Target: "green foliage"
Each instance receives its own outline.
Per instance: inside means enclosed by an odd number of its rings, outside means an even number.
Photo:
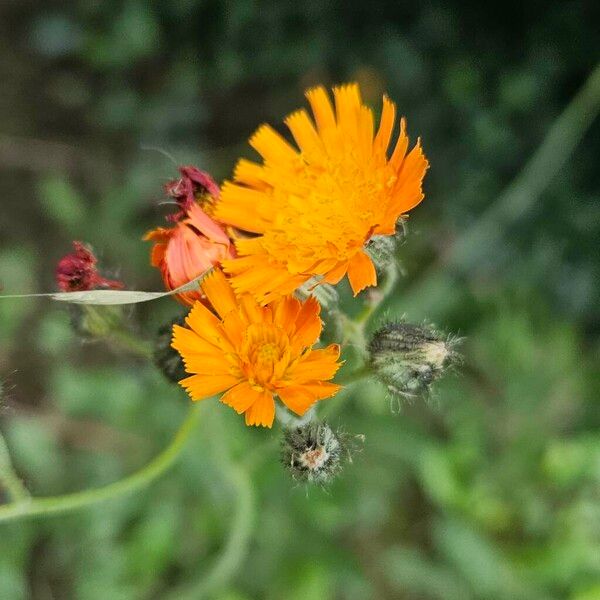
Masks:
[[[332,424],[351,435],[365,434],[364,448],[328,490],[295,488],[278,463],[276,431],[247,430],[239,417],[212,400],[202,407],[200,422],[178,466],[144,491],[79,512],[37,520],[0,524],[0,598],[176,599],[267,600],[399,598],[435,600],[555,599],[592,600],[600,597],[600,463],[598,346],[598,122],[538,200],[492,244],[485,239],[469,254],[469,268],[444,288],[444,257],[456,238],[468,231],[518,173],[594,66],[600,44],[598,8],[582,1],[567,3],[411,3],[198,1],[56,1],[42,11],[33,3],[12,3],[0,20],[0,72],[4,74],[0,113],[0,283],[3,294],[53,291],[53,267],[75,238],[93,244],[105,275],[117,274],[131,289],[161,290],[160,276],[148,265],[149,245],[139,240],[146,230],[163,223],[161,186],[176,170],[162,153],[141,148],[152,145],[173,154],[177,163],[193,162],[225,179],[239,155],[251,155],[244,140],[265,119],[279,127],[283,116],[300,105],[302,90],[317,82],[360,81],[366,99],[376,107],[384,90],[397,102],[413,138],[420,134],[432,166],[426,180],[426,200],[411,216],[407,238],[396,251],[406,271],[388,308],[390,318],[432,319],[442,328],[465,336],[465,365],[442,380],[431,401],[396,404],[376,381],[361,382],[340,398],[342,409]],[[41,299],[0,301],[0,425],[18,474],[36,495],[58,494],[114,481],[144,464],[166,445],[182,420],[189,400],[150,365],[112,344],[82,342],[70,328],[67,309]],[[124,311],[129,324],[150,340],[160,325],[182,313],[169,297]],[[240,513],[247,516],[248,545],[229,538]],[[251,479],[246,488],[231,467],[241,463]],[[340,287],[342,308],[350,307],[349,293]],[[231,564],[219,563],[229,542]]]

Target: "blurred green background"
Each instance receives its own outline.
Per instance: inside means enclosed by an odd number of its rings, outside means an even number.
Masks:
[[[278,432],[245,428],[240,418],[215,402],[205,404],[197,430],[176,467],[144,491],[72,514],[0,525],[0,598],[97,600],[178,598],[253,599],[552,599],[595,600],[600,599],[599,262],[597,253],[600,177],[599,73],[589,82],[600,54],[600,5],[596,2],[362,2],[70,0],[66,1],[3,0],[0,4],[0,278],[3,294],[54,290],[53,268],[75,238],[93,245],[105,270],[136,289],[160,290],[160,277],[148,264],[149,245],[139,240],[147,228],[163,223],[162,183],[176,175],[175,164],[155,147],[224,179],[247,148],[246,139],[263,120],[279,125],[284,115],[303,104],[302,90],[316,83],[360,82],[366,100],[378,110],[383,90],[396,101],[414,140],[419,134],[432,165],[425,181],[426,200],[412,212],[408,240],[398,251],[405,273],[384,312],[418,322],[425,318],[464,337],[461,373],[443,379],[430,402],[407,403],[397,415],[383,389],[369,382],[352,388],[332,424],[366,437],[364,448],[327,491],[293,486],[270,448],[254,471],[237,469],[237,462]],[[0,425],[19,475],[34,495],[59,494],[111,482],[139,468],[166,445],[186,413],[188,398],[145,362],[101,343],[83,343],[71,329],[69,310],[42,299],[0,302]],[[128,311],[132,325],[145,337],[182,310],[166,298]]]

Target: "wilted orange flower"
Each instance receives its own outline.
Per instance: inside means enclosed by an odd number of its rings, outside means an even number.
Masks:
[[[278,293],[288,294],[313,276],[321,276],[324,282],[337,283],[347,274],[354,293],[376,283],[376,273],[372,261],[363,249],[372,235],[393,235],[398,219],[422,200],[422,180],[428,165],[419,143],[409,152],[404,120],[400,120],[400,132],[391,157],[386,153],[392,137],[395,118],[395,105],[384,96],[380,126],[375,134],[373,112],[362,103],[358,85],[353,84],[334,88],[335,112],[323,86],[306,92],[317,127],[304,109],[287,116],[285,122],[298,145],[299,151],[268,125],[261,126],[250,140],[250,145],[264,158],[261,165],[242,159],[236,166],[233,182],[225,182],[214,216],[222,222],[260,235],[236,241],[238,258],[224,262],[224,270],[232,276],[232,284],[238,292],[251,292],[264,303]]]
[[[180,212],[167,218],[175,224],[170,228],[157,228],[147,233],[143,239],[155,242],[151,255],[151,264],[160,269],[166,289],[172,290],[190,281],[224,260],[235,256],[234,248],[230,238],[219,224],[206,214],[201,207],[202,203],[212,204],[219,189],[209,175],[195,168],[192,175],[199,174],[204,177],[201,185],[198,175],[195,179],[191,178],[188,172],[192,167],[181,168],[182,178],[166,185],[167,194],[176,199]],[[197,300],[204,299],[199,290],[177,294],[177,298],[184,304],[191,305]]]
[[[180,218],[184,218],[187,210],[191,204],[198,202],[203,206],[210,205],[219,197],[219,187],[213,179],[208,173],[193,166],[189,165],[179,167],[180,178],[171,180],[165,184],[164,188],[167,195],[175,200],[181,209],[178,213],[168,216],[167,220],[177,222]]]
[[[200,302],[196,302],[185,320],[189,328],[173,325],[173,346],[182,356],[187,372],[193,374],[179,382],[187,391],[193,400],[201,400],[222,392],[221,402],[230,406],[240,414],[245,413],[246,424],[272,427],[275,411],[274,396],[278,396],[289,409],[299,415],[303,415],[314,402],[334,395],[342,386],[328,382],[339,368],[339,345],[334,344],[322,349],[311,349],[321,333],[320,304],[312,297],[303,303],[291,296],[281,297],[262,307],[249,293],[237,297],[221,270],[215,270],[202,281],[202,290],[217,314],[212,312]]]

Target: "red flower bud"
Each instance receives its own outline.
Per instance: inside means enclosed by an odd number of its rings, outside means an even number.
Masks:
[[[61,258],[56,267],[56,278],[57,284],[60,290],[65,292],[82,291],[88,291],[100,287],[106,287],[114,289],[120,289],[124,287],[123,283],[119,281],[106,279],[99,275],[96,268],[97,259],[90,248],[81,242],[73,241],[74,252],[68,254]]]

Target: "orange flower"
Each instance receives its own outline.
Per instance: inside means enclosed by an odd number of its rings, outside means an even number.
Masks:
[[[224,270],[232,276],[232,284],[238,292],[251,292],[262,302],[267,302],[277,294],[288,294],[314,275],[331,284],[338,282],[347,274],[354,293],[376,283],[375,268],[363,248],[372,235],[394,235],[398,219],[422,200],[422,180],[428,165],[419,143],[409,152],[404,120],[400,121],[400,132],[391,157],[387,155],[395,120],[395,105],[384,96],[381,122],[375,135],[372,111],[362,104],[358,84],[334,88],[335,113],[323,86],[306,92],[316,123],[316,127],[305,110],[299,110],[284,120],[298,145],[299,151],[268,125],[261,126],[250,140],[250,144],[264,159],[261,165],[242,159],[235,169],[234,182],[226,182],[214,211],[215,217],[224,223],[258,234],[255,238],[236,240],[238,258],[224,262]]]
[[[342,386],[328,382],[337,371],[340,348],[336,343],[322,349],[311,349],[321,333],[320,306],[313,297],[303,303],[291,296],[281,297],[265,306],[260,306],[249,293],[237,297],[221,270],[215,270],[202,281],[202,290],[215,310],[216,315],[200,302],[196,302],[185,320],[189,328],[173,325],[173,346],[182,356],[187,372],[193,374],[179,382],[186,390],[193,400],[201,400],[222,392],[221,402],[230,406],[240,414],[245,413],[246,424],[272,427],[275,411],[274,396],[278,396],[289,409],[299,415],[303,415],[314,402],[334,395]]]
[[[230,239],[217,222],[210,218],[195,201],[186,206],[183,219],[179,221],[171,228],[157,228],[144,235],[144,240],[155,241],[151,255],[151,265],[160,269],[166,289],[172,290],[188,282],[222,261],[234,257],[235,253]],[[177,294],[177,298],[184,304],[191,305],[197,300],[204,299],[199,290]]]

